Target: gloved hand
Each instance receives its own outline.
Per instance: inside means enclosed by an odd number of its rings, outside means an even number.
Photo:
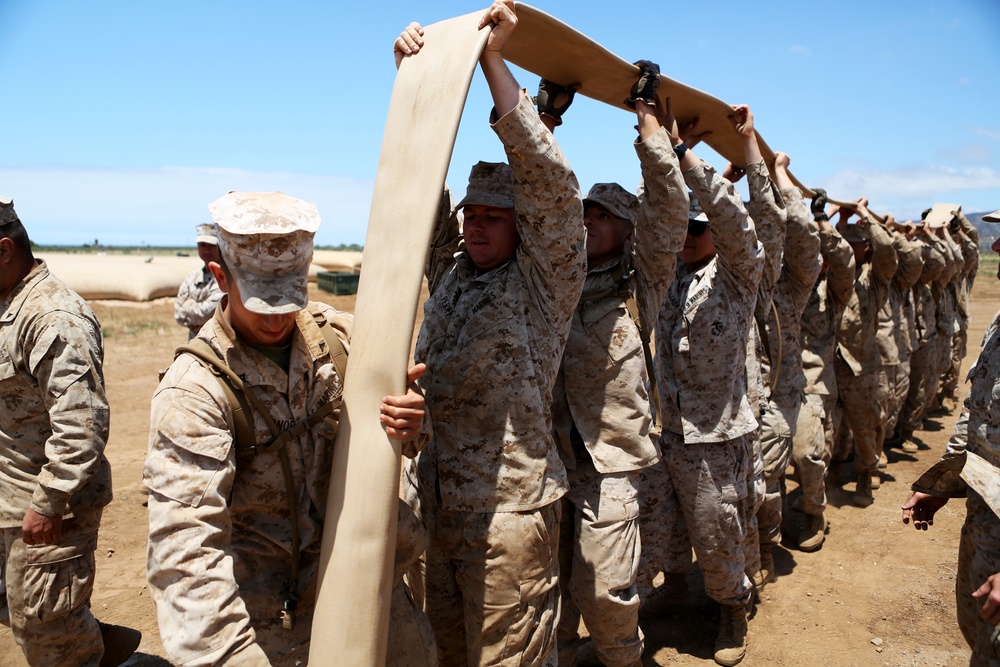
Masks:
[[[562,124],[562,115],[572,104],[578,84],[572,84],[568,86],[563,86],[544,78],[540,80],[537,96],[534,100],[539,114],[543,114],[552,118],[556,127]]]
[[[630,90],[630,97],[625,100],[625,104],[631,109],[635,109],[635,103],[638,99],[650,105],[654,104],[660,81],[659,77],[660,71],[660,67],[651,61],[647,60],[641,60],[634,63],[640,70],[638,79]]]
[[[828,202],[827,194],[825,190],[820,188],[814,188],[815,196],[812,200],[810,206],[811,211],[814,217],[821,215],[825,215],[825,209]]]

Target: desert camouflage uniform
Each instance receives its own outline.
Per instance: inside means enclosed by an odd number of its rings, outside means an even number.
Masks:
[[[936,237],[935,241],[946,262],[945,268],[938,279],[931,287],[936,302],[937,332],[934,349],[932,353],[931,372],[928,381],[928,392],[925,405],[925,412],[931,410],[938,405],[938,393],[943,375],[951,366],[952,347],[956,324],[956,299],[954,283],[964,270],[964,259],[959,245],[952,240]]]
[[[793,454],[793,440],[799,419],[806,384],[799,344],[802,316],[822,266],[818,228],[798,189],[784,189],[781,193],[787,205],[788,220],[781,273],[772,296],[773,307],[766,315],[770,354],[776,358],[780,353],[780,366],[774,367],[774,359],[762,357],[762,373],[769,390],[769,404],[763,420],[761,432],[766,488],[764,501],[757,515],[761,545],[775,545],[779,542],[782,517],[781,482]]]
[[[931,287],[943,270],[945,265],[944,257],[932,243],[920,240],[922,252],[923,268],[920,278],[913,288],[913,300],[917,342],[912,351],[910,361],[910,383],[904,403],[897,422],[897,429],[901,429],[905,432],[912,432],[921,429],[925,405],[927,401],[931,371],[931,361],[937,335],[936,316],[936,309]]]
[[[967,351],[969,308],[969,300],[979,265],[978,247],[979,243],[979,232],[960,211],[957,218],[961,232],[958,238],[964,261],[964,270],[955,285],[957,320],[952,349],[952,364],[942,380],[942,393],[946,396],[954,398],[958,387],[962,363]]]
[[[0,303],[0,537],[0,591],[7,591],[0,601],[0,620],[11,627],[15,639],[31,666],[98,665],[104,651],[99,627],[89,608],[95,569],[94,555],[102,510],[112,499],[111,468],[104,454],[109,425],[109,408],[103,385],[103,339],[100,326],[90,307],[40,262]],[[64,518],[59,544],[26,546],[22,539],[22,521],[28,507],[42,515]]]
[[[555,665],[558,606],[558,503],[567,490],[566,473],[552,434],[552,389],[586,275],[585,234],[579,185],[556,142],[532,106],[530,96],[523,94],[519,106],[499,119],[493,127],[505,145],[512,170],[520,243],[513,261],[480,274],[462,247],[454,217],[440,221],[427,272],[431,296],[426,302],[414,358],[429,365],[422,381],[434,437],[407,472],[406,481],[415,487],[432,530],[426,569],[427,612],[436,631],[441,664],[497,664],[506,659],[528,665]]]
[[[880,383],[881,361],[876,343],[879,310],[888,296],[889,284],[897,268],[897,260],[888,231],[881,225],[867,218],[857,223],[863,233],[867,232],[872,253],[871,261],[856,268],[855,293],[845,310],[838,329],[838,353],[835,361],[840,417],[836,418],[836,442],[833,460],[844,460],[850,457],[852,434],[857,460],[857,470],[863,474],[875,473],[885,434],[885,415],[887,398]]]
[[[150,443],[143,478],[150,490],[147,576],[158,614],[160,633],[168,658],[180,665],[293,665],[306,660],[317,581],[317,570],[336,426],[332,415],[302,436],[287,441],[300,537],[300,568],[294,591],[299,597],[295,629],[284,630],[279,619],[290,575],[292,539],[288,492],[277,452],[238,460],[234,446],[232,409],[216,376],[190,355],[180,355],[169,368],[152,398]],[[287,372],[238,338],[220,310],[199,334],[244,381],[248,391],[266,407],[280,429],[290,427],[342,393],[342,384],[315,319],[307,309],[297,313]],[[347,347],[353,317],[316,303]],[[273,439],[264,418],[254,411],[253,426],[258,444]]]
[[[910,300],[913,286],[920,276],[923,265],[920,247],[899,233],[893,233],[892,240],[898,263],[898,269],[890,284],[888,297],[879,314],[879,326],[876,337],[882,363],[887,404],[885,434],[893,433],[909,385],[909,362],[911,351],[910,332],[905,314],[906,302]]]
[[[764,254],[753,224],[735,188],[704,162],[684,173],[685,180],[710,220],[716,256],[695,271],[682,265],[659,312],[656,340],[656,365],[664,432],[660,444],[671,487],[662,498],[667,517],[681,514],[705,578],[706,592],[718,602],[731,605],[746,603],[752,592],[744,550],[748,522],[752,517],[748,485],[752,483],[757,417],[748,400],[746,390],[745,357],[757,291],[763,270]],[[761,163],[748,165],[748,172],[756,183],[767,167]]]
[[[640,551],[639,471],[659,462],[659,451],[648,435],[651,421],[646,362],[640,332],[627,309],[619,289],[623,275],[632,267],[635,300],[643,332],[652,332],[658,309],[676,271],[676,253],[682,249],[687,229],[688,195],[667,131],[662,129],[635,146],[642,168],[643,184],[639,191],[637,217],[630,254],[589,269],[582,296],[574,314],[561,370],[553,391],[553,419],[557,440],[568,471],[569,492],[563,500],[560,549],[562,597],[559,662],[573,663],[581,613],[603,663],[610,666],[635,664],[640,660],[644,645],[638,622],[639,597],[636,585]]]
[[[821,254],[827,265],[826,272],[816,281],[800,322],[800,346],[803,370],[806,380],[805,395],[807,400],[800,411],[793,443],[793,460],[803,494],[803,512],[818,515],[823,513],[826,505],[824,477],[833,447],[833,423],[834,407],[837,401],[837,387],[834,366],[837,348],[836,332],[843,312],[854,291],[855,264],[852,249],[845,239],[832,229],[821,229],[819,233]]]
[[[214,277],[207,267],[202,267],[197,269],[187,276],[179,288],[174,307],[175,319],[180,325],[189,328],[189,340],[195,337],[203,325],[212,318],[216,308],[222,297],[222,293]]]
[[[957,616],[960,627],[973,652],[970,664],[976,667],[992,667],[1000,663],[1000,633],[997,628],[980,618],[978,613],[983,604],[970,595],[991,576],[1000,572],[1000,401],[996,400],[1000,386],[1000,313],[996,314],[985,335],[982,352],[969,373],[970,391],[945,453],[944,459],[965,455],[961,478],[937,487],[944,495],[955,496],[965,491],[967,514],[961,537],[956,585]],[[922,478],[913,487],[919,490],[927,490],[917,487]]]

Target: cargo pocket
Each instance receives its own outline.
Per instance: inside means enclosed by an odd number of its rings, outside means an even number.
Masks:
[[[27,619],[45,623],[62,618],[89,601],[93,589],[95,566],[96,533],[76,537],[68,543],[53,545],[25,546],[26,560],[23,581],[23,613]]]

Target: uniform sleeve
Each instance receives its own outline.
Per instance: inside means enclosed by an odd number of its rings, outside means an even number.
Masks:
[[[553,325],[563,325],[577,306],[586,275],[587,263],[585,248],[586,236],[583,220],[582,196],[577,179],[556,140],[541,121],[528,94],[523,91],[519,105],[499,119],[492,127],[504,144],[513,179],[513,187],[517,211],[517,227],[521,241],[517,251],[516,261],[533,289],[533,297],[547,321]]]
[[[198,270],[187,277],[179,289],[175,304],[175,319],[179,324],[188,328],[199,328],[212,317],[222,297],[222,292],[213,277],[209,276],[209,279],[203,287],[199,288],[196,282],[203,277],[202,271]]]
[[[960,210],[956,215],[960,228],[967,237],[972,240],[977,249],[980,239],[978,230]]]
[[[678,253],[683,247],[687,231],[689,199],[677,158],[665,129],[661,128],[644,141],[636,141],[635,148],[641,164],[642,178],[638,193],[639,205],[635,234],[635,258],[641,323],[645,332],[651,332],[655,325],[657,312],[674,277]]]
[[[893,237],[893,245],[898,261],[898,268],[893,280],[901,289],[908,289],[915,285],[923,270],[923,261],[921,249],[919,245],[909,240],[903,234],[895,233]]]
[[[796,291],[800,293],[804,290],[807,295],[815,284],[821,270],[822,262],[819,233],[819,229],[802,197],[801,191],[792,188],[780,191],[786,204],[787,220],[783,258],[783,271],[796,287]]]
[[[451,192],[446,186],[442,193],[434,228],[431,247],[425,271],[429,286],[430,293],[434,292],[443,278],[453,266],[455,253],[459,250],[461,238],[459,234],[458,211],[453,209]]]
[[[109,433],[109,407],[103,383],[103,341],[97,323],[57,309],[43,316],[33,324],[25,341],[25,358],[30,372],[36,379],[48,413],[51,433],[45,444],[46,463],[40,471],[30,505],[31,509],[46,516],[61,517],[65,512],[69,498],[86,485],[103,464],[103,454]]]
[[[967,450],[968,442],[969,406],[969,400],[967,396],[964,402],[963,409],[946,447],[945,457],[960,455]]]
[[[232,526],[227,500],[234,484],[235,464],[232,448],[232,412],[222,396],[214,397],[207,388],[218,380],[183,357],[174,364],[182,369],[171,369],[152,399],[150,439],[143,480],[150,489],[147,577],[157,610],[160,636],[171,663],[197,667],[214,665],[269,666],[270,662],[254,639],[250,618],[236,583],[230,551]]]
[[[764,249],[764,263],[758,298],[766,304],[766,308],[770,309],[770,301],[782,269],[787,219],[787,213],[784,202],[772,180],[765,163],[762,161],[746,166],[749,194],[748,213],[753,221],[758,238]]]
[[[844,238],[835,230],[831,228],[820,230],[821,252],[828,265],[827,272],[827,283],[830,297],[841,307],[845,306],[848,302],[854,289],[855,279],[855,261],[852,248]]]
[[[923,269],[918,283],[928,285],[934,282],[939,278],[945,267],[945,258],[933,243],[922,242],[921,247],[923,262]]]
[[[741,295],[745,303],[754,301],[761,280],[764,250],[757,236],[754,224],[744,206],[739,194],[731,183],[719,176],[715,170],[703,162],[683,173],[685,181],[699,201],[710,222],[710,229],[719,265],[727,276],[735,293]]]
[[[876,288],[880,297],[887,295],[889,284],[896,272],[898,266],[898,262],[891,237],[887,229],[882,225],[867,218],[861,224],[868,224],[869,240],[872,251],[871,268],[872,286]],[[877,302],[882,303],[882,297]]]

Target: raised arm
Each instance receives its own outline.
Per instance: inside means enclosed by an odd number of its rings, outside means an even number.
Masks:
[[[644,331],[652,331],[660,305],[674,277],[678,252],[682,249],[686,235],[689,199],[677,156],[677,147],[681,142],[669,97],[663,109],[637,100],[636,109],[640,137],[635,143],[635,149],[641,163],[642,179],[638,192],[639,206],[635,234],[635,263],[639,288],[640,313]]]

